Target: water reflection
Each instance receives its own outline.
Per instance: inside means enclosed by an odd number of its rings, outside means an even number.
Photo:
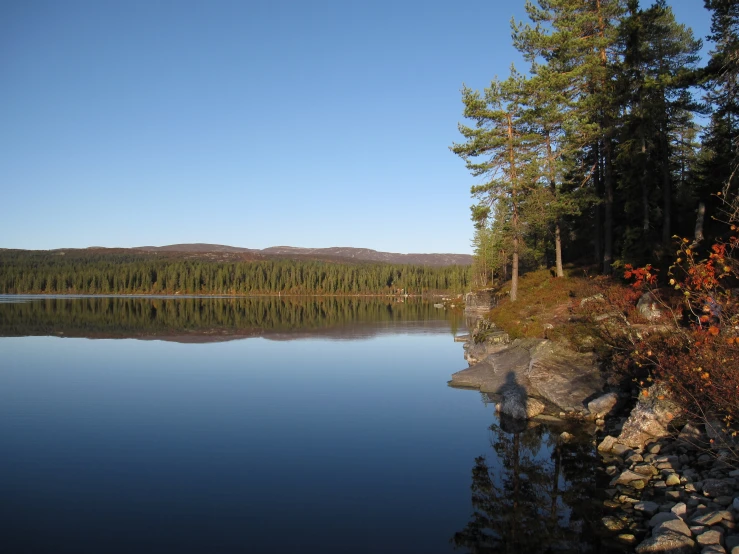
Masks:
[[[456,548],[478,553],[563,552],[602,552],[605,548],[592,530],[597,529],[599,516],[592,502],[596,486],[595,475],[596,460],[592,441],[586,436],[567,442],[561,440],[558,435],[564,430],[501,415],[500,423],[489,426],[492,455],[476,457],[472,471],[472,498],[473,514],[464,529],[455,533],[451,541]]]
[[[325,297],[249,297],[229,298],[195,297],[178,298],[154,297],[26,297],[1,296],[0,301],[0,336],[42,336],[49,335],[94,338],[153,338],[183,342],[216,342],[258,336],[278,340],[318,336],[337,339],[375,336],[390,328],[397,332],[400,325],[408,332],[456,333],[465,324],[461,312],[438,309],[431,303],[418,299],[369,298]]]

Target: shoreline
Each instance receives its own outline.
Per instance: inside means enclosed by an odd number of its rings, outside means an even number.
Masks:
[[[592,438],[596,454],[595,470],[604,486],[597,486],[595,500],[603,511],[599,531],[605,539],[639,554],[658,553],[687,554],[739,554],[739,463],[731,465],[725,461],[725,452],[716,449],[709,431],[688,423],[678,424],[683,410],[661,385],[654,385],[637,396],[620,388],[608,387],[604,378],[599,397],[556,413],[557,407],[551,396],[528,383],[524,391],[514,391],[515,387],[522,388],[515,378],[512,383],[502,384],[501,374],[514,375],[531,374],[537,362],[535,354],[521,373],[518,368],[523,362],[512,353],[527,348],[532,352],[551,341],[531,339],[510,341],[506,333],[480,317],[464,345],[468,369],[453,374],[450,385],[476,389],[490,396],[500,416],[545,423],[547,417],[559,416],[560,421],[578,423]]]

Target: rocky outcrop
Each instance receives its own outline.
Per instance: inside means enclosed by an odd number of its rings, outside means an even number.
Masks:
[[[620,443],[633,447],[643,447],[647,442],[669,435],[668,426],[682,410],[678,404],[673,400],[667,388],[662,385],[654,385],[643,392],[624,425],[618,439]]]
[[[476,313],[481,314],[489,311],[497,305],[497,300],[492,290],[479,290],[481,291],[470,292],[465,295],[465,312]]]
[[[565,411],[587,412],[586,402],[601,394],[604,383],[593,355],[573,352],[554,342],[542,339],[518,339],[510,344],[488,345],[484,358],[469,368],[453,374],[450,386],[476,388],[492,397],[504,398],[515,387],[519,396],[539,398]]]
[[[464,345],[465,359],[470,365],[474,365],[492,353],[500,350],[504,348],[510,343],[510,339],[507,333],[497,328],[495,324],[485,319],[478,319],[475,326]]]

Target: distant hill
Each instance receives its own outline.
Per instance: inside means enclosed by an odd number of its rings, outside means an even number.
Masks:
[[[471,265],[473,256],[464,254],[438,253],[414,253],[408,254],[381,252],[372,249],[345,247],[315,248],[304,248],[285,246],[278,246],[266,248],[262,250],[231,246],[199,243],[159,246],[146,246],[136,247],[135,250],[172,253],[179,252],[191,254],[245,254],[255,258],[310,259],[341,261],[361,261],[400,264],[437,266],[460,265]]]

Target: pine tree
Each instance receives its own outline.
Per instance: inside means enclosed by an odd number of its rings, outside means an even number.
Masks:
[[[573,150],[583,148],[587,143],[593,154],[592,166],[581,178],[589,182],[603,199],[605,218],[603,222],[603,249],[596,234],[596,254],[603,259],[603,273],[610,274],[613,257],[613,203],[614,199],[613,158],[614,110],[612,88],[612,69],[617,58],[615,47],[617,35],[616,28],[625,10],[624,0],[539,0],[536,4],[527,1],[526,8],[531,24],[512,24],[514,44],[532,65],[532,72],[537,75],[554,90],[561,90],[559,109],[567,112],[567,139]],[[596,232],[600,233],[599,214],[596,210]]]
[[[492,210],[500,204],[506,207],[510,217],[507,223],[507,231],[512,243],[512,274],[510,298],[515,302],[517,295],[520,257],[522,242],[521,208],[526,195],[535,184],[538,173],[535,152],[535,138],[527,125],[525,100],[526,92],[525,79],[512,68],[510,77],[504,81],[494,80],[483,95],[466,87],[462,91],[465,117],[475,122],[474,128],[459,124],[460,133],[468,140],[464,143],[452,145],[451,150],[464,159],[473,176],[486,178],[484,182],[471,188],[471,193],[478,201],[472,208],[472,219],[479,224],[487,220]]]

